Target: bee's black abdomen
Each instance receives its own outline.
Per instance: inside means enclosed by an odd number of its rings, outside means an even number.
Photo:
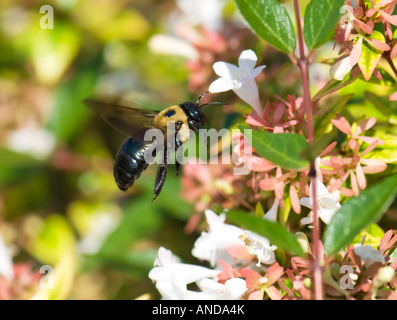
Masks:
[[[152,143],[143,141],[142,139],[130,137],[123,143],[119,150],[115,159],[114,168],[114,174],[115,180],[120,190],[125,191],[132,186],[134,182],[148,166],[148,164],[145,159],[145,152],[150,147]]]

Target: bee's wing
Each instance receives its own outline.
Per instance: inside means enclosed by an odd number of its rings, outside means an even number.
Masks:
[[[160,112],[152,110],[146,110],[124,106],[112,103],[97,101],[87,99],[83,101],[85,105],[95,113],[103,118],[107,123],[120,132],[128,136],[132,136],[139,130],[146,128],[152,128],[153,122],[153,118]]]

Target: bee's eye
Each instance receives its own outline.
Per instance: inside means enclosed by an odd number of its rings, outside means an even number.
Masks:
[[[166,117],[170,117],[174,116],[176,112],[174,110],[170,110],[166,112],[165,115]]]

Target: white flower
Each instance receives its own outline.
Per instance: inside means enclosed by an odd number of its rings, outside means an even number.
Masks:
[[[245,279],[238,278],[230,279],[225,282],[225,284],[218,283],[216,280],[207,278],[201,280],[197,282],[197,285],[202,292],[188,290],[185,282],[182,276],[175,271],[170,282],[166,281],[160,281],[156,283],[156,287],[162,296],[162,299],[167,300],[238,300],[247,290]]]
[[[245,233],[243,230],[235,226],[224,223],[226,218],[225,214],[220,214],[219,216],[211,210],[206,210],[205,214],[207,222],[209,226],[209,232],[202,232],[201,236],[196,241],[192,253],[197,259],[209,261],[211,266],[215,266],[220,259],[228,263],[232,263],[233,261],[232,257],[226,251],[227,247],[238,244],[243,245],[245,244],[238,238]]]
[[[43,159],[50,155],[50,153],[54,150],[56,142],[55,137],[48,131],[42,128],[24,127],[13,132],[8,138],[8,144],[10,148],[15,151],[23,153],[27,153],[38,159]]]
[[[225,284],[218,283],[217,281],[210,279],[203,279],[198,282],[198,286],[202,291],[202,292],[207,294],[211,296],[213,300],[236,300],[240,299],[243,294],[248,290],[245,280],[238,278],[234,278],[226,281]]]
[[[269,210],[262,218],[272,222],[276,222],[277,220],[277,215],[279,203],[279,200],[277,199],[276,198],[272,206]]]
[[[378,262],[385,263],[385,256],[379,251],[368,245],[357,245],[354,249],[354,253],[358,255],[362,260],[367,268],[374,263]]]
[[[156,282],[156,287],[164,300],[230,300],[239,299],[247,289],[245,281],[238,278],[229,280],[223,285],[210,278],[215,278],[221,271],[208,269],[200,266],[180,263],[178,258],[173,255],[171,251],[161,247],[158,252],[158,256],[155,261],[155,267],[149,272],[149,278]],[[191,291],[187,289],[187,284],[196,282],[202,292]]]
[[[149,278],[157,282],[173,282],[176,278],[180,281],[181,278],[185,284],[188,284],[203,279],[203,278],[214,277],[218,275],[220,271],[218,270],[214,270],[199,266],[195,265],[180,263],[176,257],[172,255],[171,251],[161,247],[158,253],[158,257],[155,261],[155,266],[149,273]]]
[[[340,60],[333,65],[330,69],[330,76],[334,79],[340,81],[342,81],[346,75],[350,72],[354,65],[351,65],[351,61],[350,56],[349,56]]]
[[[338,189],[331,193],[327,190],[326,186],[316,177],[316,187],[317,209],[318,217],[320,217],[324,223],[329,224],[332,217],[341,207],[340,202],[340,195]],[[300,198],[300,204],[309,208],[312,209],[313,204],[312,185],[310,185],[310,197]],[[308,217],[301,219],[301,225],[309,224],[313,222],[313,212],[310,212]]]
[[[0,234],[0,276],[4,276],[7,280],[12,280],[14,276],[12,258],[10,251],[7,247],[3,241],[3,240]]]
[[[178,7],[184,14],[184,20],[188,23],[195,25],[201,25],[209,29],[214,30],[219,30],[222,25],[222,11],[225,4],[225,0],[177,0],[176,3]]]
[[[270,265],[276,262],[274,251],[278,247],[274,245],[270,246],[270,242],[268,239],[248,230],[245,230],[244,235],[240,237],[244,242],[250,254],[256,256],[258,260],[257,266],[260,267],[262,263]]]
[[[156,287],[159,292],[164,300],[211,300],[212,296],[208,293],[192,291],[187,289],[186,279],[180,274],[175,269],[169,281],[159,281],[156,283]]]
[[[248,230],[244,230],[244,235],[240,236],[240,239],[244,241],[246,247],[251,255],[255,255],[258,260],[257,266],[259,267],[262,263],[270,265],[276,261],[274,251],[278,247],[274,245],[270,246],[270,242],[268,239]],[[277,221],[277,216],[279,201],[277,198],[269,210],[263,217],[263,219],[273,222]]]
[[[174,55],[183,57],[189,60],[196,61],[199,59],[199,53],[191,44],[186,41],[176,37],[168,35],[162,34],[156,34],[150,38],[149,43],[149,47],[153,52],[161,54]]]
[[[352,69],[358,62],[360,58],[362,51],[363,38],[359,37],[357,41],[354,45],[351,54],[335,63],[330,69],[330,76],[334,79],[340,81],[342,81],[344,78]]]
[[[196,240],[192,253],[196,257],[210,262],[211,266],[218,266],[217,263],[222,260],[229,264],[235,263],[234,258],[227,252],[227,248],[236,245],[244,245],[248,250],[251,255],[255,255],[258,260],[258,267],[261,263],[268,264],[275,262],[274,250],[278,247],[270,245],[269,240],[255,233],[248,230],[243,230],[235,226],[224,223],[226,216],[223,214],[218,215],[210,210],[205,211],[207,221],[209,225],[209,232],[203,232],[200,237]],[[276,201],[270,210],[265,214],[263,218],[273,221],[277,218],[278,201]]]
[[[223,92],[233,90],[239,97],[250,105],[259,116],[263,116],[264,112],[260,105],[258,88],[254,79],[259,75],[266,66],[263,65],[255,68],[257,57],[255,53],[251,50],[244,50],[241,54],[238,60],[238,67],[232,64],[224,62],[216,62],[213,66],[215,73],[221,77],[213,82],[208,89],[212,93]]]

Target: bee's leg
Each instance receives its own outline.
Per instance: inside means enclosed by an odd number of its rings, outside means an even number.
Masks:
[[[178,177],[181,165],[182,164],[178,161],[183,159],[183,146],[182,148],[183,143],[177,139],[175,141],[177,155],[176,156],[176,176]]]
[[[163,155],[163,163],[159,165],[156,176],[155,183],[153,191],[155,196],[154,197],[152,201],[153,202],[154,202],[160,193],[163,187],[166,177],[168,162],[168,153],[167,149],[165,149]]]

